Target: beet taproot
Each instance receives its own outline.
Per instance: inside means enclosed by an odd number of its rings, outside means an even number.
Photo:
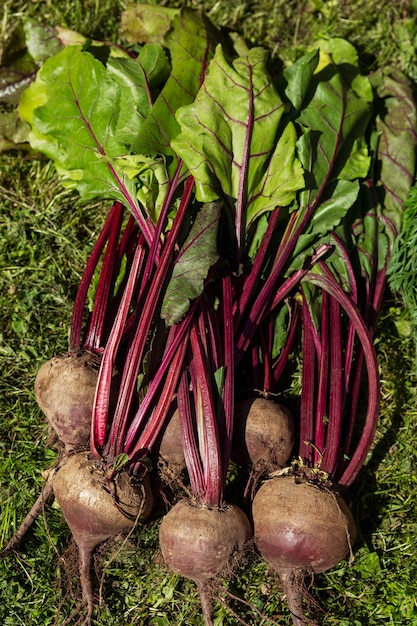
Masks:
[[[172,570],[182,576],[193,580],[197,585],[201,600],[204,618],[206,625],[212,625],[212,621],[209,596],[206,586],[209,580],[220,574],[227,565],[233,552],[242,548],[252,535],[250,523],[245,513],[237,506],[229,504],[222,507],[209,508],[203,505],[195,505],[184,499],[176,503],[164,517],[160,526],[159,539],[161,550],[165,561]]]
[[[235,413],[234,458],[240,465],[250,466],[257,472],[270,472],[285,465],[290,458],[295,438],[294,422],[290,410],[273,400],[261,397],[251,397],[237,403]]]
[[[160,459],[167,468],[171,477],[178,476],[186,467],[182,443],[181,430],[178,410],[176,409],[172,414],[162,432],[157,451]]]
[[[36,376],[34,386],[35,396],[39,406],[50,424],[67,451],[88,447],[90,435],[92,411],[99,371],[101,359],[99,355],[88,351],[66,353],[52,358],[41,366]]]
[[[79,552],[79,571],[82,590],[82,599],[88,610],[87,624],[91,618],[93,611],[93,596],[91,574],[91,564],[93,551],[101,543],[121,533],[129,532],[138,522],[146,519],[153,508],[153,498],[149,478],[145,475],[139,479],[133,478],[124,471],[118,472],[110,482],[107,478],[104,466],[100,461],[90,460],[88,452],[71,455],[55,476],[53,484],[54,494],[72,534]]]
[[[259,489],[254,498],[252,505],[255,542],[262,556],[279,574],[282,579],[293,621],[296,626],[311,625],[311,621],[306,621],[303,614],[302,604],[303,586],[301,582],[306,574],[323,572],[335,566],[349,554],[356,538],[356,526],[350,510],[341,496],[329,488],[303,480],[294,476],[279,476],[266,481]]]

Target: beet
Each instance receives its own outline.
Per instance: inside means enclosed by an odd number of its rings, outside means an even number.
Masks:
[[[311,621],[305,621],[302,610],[302,583],[305,574],[323,572],[335,566],[349,554],[356,537],[356,527],[351,513],[341,496],[328,488],[314,484],[293,476],[281,476],[266,481],[260,488],[254,498],[252,507],[255,542],[262,556],[281,576],[294,624],[298,626],[311,625]]]
[[[227,565],[234,550],[242,548],[252,535],[250,524],[244,512],[234,505],[210,508],[191,504],[188,500],[179,500],[167,514],[162,521],[159,533],[160,545],[165,562],[174,571],[184,577],[189,578],[197,584],[202,602],[203,613],[206,624],[212,624],[211,612],[209,605],[206,583],[211,579],[217,576]]]
[[[102,462],[90,461],[87,452],[74,454],[58,472],[54,480],[53,487],[55,496],[71,531],[79,552],[79,569],[84,603],[88,610],[88,619],[90,619],[93,611],[93,596],[90,570],[93,551],[97,545],[121,533],[130,531],[138,521],[146,519],[153,507],[153,498],[149,480],[147,475],[140,480],[131,478],[125,471],[116,474],[112,482],[107,480]]]
[[[173,477],[178,476],[186,467],[182,443],[181,431],[178,410],[175,410],[169,419],[164,430],[163,429],[158,448],[158,455],[163,464],[169,472],[170,476]]]
[[[292,415],[288,409],[272,400],[261,397],[251,397],[237,403],[235,412],[234,457],[239,464],[245,466],[250,466],[257,472],[270,472],[285,465],[290,457],[295,438],[294,425]]]
[[[89,443],[92,411],[101,358],[97,354],[87,351],[71,352],[54,357],[41,366],[35,380],[34,389],[37,402],[52,427],[68,452],[74,449],[86,449]]]

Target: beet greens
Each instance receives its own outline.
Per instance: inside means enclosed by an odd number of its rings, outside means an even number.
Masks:
[[[378,420],[378,374],[375,354],[369,363],[373,350],[371,343],[387,280],[387,270],[395,241],[401,227],[406,196],[402,184],[411,185],[415,164],[415,115],[411,93],[402,78],[395,84],[391,77],[373,76],[376,115],[369,139],[371,161],[367,175],[361,183],[357,200],[352,206],[341,225],[332,233],[329,240],[335,253],[317,265],[321,278],[317,278],[319,289],[304,288],[303,348],[305,376],[303,383],[301,406],[300,456],[310,465],[322,467],[341,488],[352,484],[366,459],[374,438]],[[368,415],[359,427],[360,396],[364,394],[361,383],[363,362],[367,361],[368,379]],[[354,317],[359,311],[369,336],[364,343],[355,326]],[[392,188],[394,170],[397,180],[399,168],[403,177],[394,194]],[[401,157],[397,157],[399,137],[405,137]],[[340,306],[352,308],[346,319],[341,313]],[[357,439],[359,429],[363,429],[361,439]],[[393,100],[393,94],[400,94],[401,98]],[[340,292],[340,285],[346,293]]]
[[[377,355],[372,339],[384,292],[389,261],[402,224],[403,208],[415,175],[416,113],[409,83],[402,75],[379,72],[369,77],[361,74],[356,49],[343,39],[326,40],[281,72],[275,69],[265,49],[236,46],[200,12],[139,6],[124,13],[124,29],[142,45],[137,55],[87,41],[63,47],[47,59],[20,100],[19,114],[29,124],[31,146],[53,160],[65,186],[78,190],[81,203],[100,198],[113,202],[84,272],[75,301],[69,348],[90,350],[101,357],[91,421],[89,456],[107,479],[110,493],[124,473],[139,479],[150,473],[149,457],[173,410],[177,409],[193,504],[203,509],[224,511],[230,507],[225,498],[233,440],[236,398],[257,388],[264,396],[283,393],[283,371],[293,377],[295,357],[300,356],[301,381],[297,443],[292,464],[282,472],[317,482],[333,494],[351,486],[367,459],[377,427],[380,393]],[[238,512],[242,525],[240,537],[228,537],[226,556],[206,575],[195,562],[176,565],[177,544],[166,530],[163,551],[172,569],[196,581],[202,598],[206,624],[212,624],[206,585],[207,579],[218,575],[235,547],[249,538],[249,522]],[[293,616],[294,624],[305,624],[300,597],[288,583],[286,590],[300,614]],[[276,554],[282,580],[303,580],[305,573],[284,568]],[[350,543],[342,526],[343,543],[337,558],[343,558]],[[96,283],[93,308],[86,313],[94,279]],[[154,19],[164,21],[159,34],[154,33]],[[91,591],[87,607],[92,618]]]

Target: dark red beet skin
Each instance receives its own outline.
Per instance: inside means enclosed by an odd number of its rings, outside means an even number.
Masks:
[[[100,462],[89,460],[88,453],[81,453],[71,456],[57,474],[53,486],[55,495],[77,544],[91,547],[95,546],[120,532],[128,531],[135,525],[138,515],[142,521],[149,515],[153,505],[153,500],[149,480],[147,476],[136,487],[126,473],[117,474],[111,490]]]
[[[106,478],[105,469],[100,462],[89,460],[87,452],[72,455],[58,471],[53,484],[54,493],[67,523],[70,528],[79,553],[79,571],[83,600],[88,612],[85,624],[91,624],[94,602],[91,575],[92,554],[97,545],[118,534],[130,531],[138,521],[143,521],[149,514],[154,504],[149,480],[147,475],[139,482],[135,482],[124,472],[117,474],[111,488]]]
[[[171,475],[178,475],[186,466],[182,443],[181,430],[180,426],[178,410],[175,410],[167,423],[160,439],[158,451],[159,456],[166,464],[171,471]]]
[[[233,456],[238,464],[251,466],[256,469],[269,471],[284,466],[289,460],[295,438],[294,425],[292,415],[288,409],[272,400],[261,397],[253,397],[240,401],[236,406],[236,412]]]
[[[181,500],[170,510],[161,523],[159,536],[161,549],[166,562],[173,571],[200,584],[217,575],[227,564],[234,549],[239,548],[248,541],[251,536],[251,529],[248,519],[241,509],[233,505],[228,505],[224,509],[216,508],[210,509],[204,506],[193,506],[186,500]]]
[[[347,556],[356,538],[356,528],[350,511],[342,498],[328,489],[320,488],[307,482],[300,482],[291,476],[273,478],[265,482],[255,496],[252,509],[253,515],[255,540],[259,550],[266,561],[279,571],[297,568],[310,568],[317,573],[322,572],[335,566]]]
[[[75,353],[69,353],[54,357],[42,365],[37,374],[34,386],[35,394],[38,404],[61,441],[67,449],[88,447],[90,435],[92,411],[101,359],[98,355],[90,352],[84,351]]]

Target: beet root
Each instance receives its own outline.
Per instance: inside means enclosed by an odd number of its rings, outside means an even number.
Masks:
[[[132,530],[138,521],[146,519],[152,509],[153,501],[149,478],[145,476],[139,480],[133,479],[124,472],[118,473],[110,484],[106,477],[101,462],[89,460],[88,453],[79,453],[70,457],[64,466],[58,471],[53,484],[54,493],[73,536],[79,552],[79,568],[83,599],[88,611],[87,624],[91,618],[93,610],[93,595],[90,569],[93,551],[97,545],[119,534]]]
[[[337,494],[307,482],[298,482],[293,476],[283,476],[266,481],[260,488],[255,496],[252,508],[255,532],[255,540],[264,558],[276,569],[309,568],[317,574],[333,567],[346,557],[356,537],[355,525],[349,509],[341,497]]]
[[[280,575],[294,624],[298,626],[311,625],[311,621],[306,621],[302,609],[303,581],[306,574],[323,572],[335,566],[349,554],[356,537],[356,527],[351,513],[341,496],[327,488],[321,487],[292,476],[280,476],[267,481],[261,486],[254,498],[252,507],[255,542],[262,556]]]
[[[183,449],[179,415],[178,410],[175,410],[167,422],[161,436],[158,448],[158,455],[160,460],[160,464],[166,469],[165,473],[169,474],[168,480],[172,480],[179,476],[186,467]]]
[[[295,437],[293,418],[288,409],[272,400],[261,397],[252,397],[237,403],[236,410],[234,443],[235,449],[234,456],[239,464],[252,467],[255,472],[270,472],[285,465],[290,458]]]
[[[45,481],[40,494],[23,521],[5,547],[0,552],[0,559],[2,558],[11,551],[18,547],[24,536],[38,516],[43,510],[50,497],[53,495],[53,481],[58,468],[54,467],[44,472],[45,476]]]
[[[39,406],[60,440],[64,444],[66,452],[76,449],[87,449],[90,435],[92,411],[101,358],[92,352],[83,351],[81,352],[71,352],[54,357],[42,365],[37,374],[34,386],[35,396]]]
[[[165,562],[175,572],[196,582],[200,594],[205,622],[208,625],[212,624],[211,610],[209,604],[207,590],[207,584],[209,580],[217,576],[227,565],[233,552],[242,548],[252,535],[250,524],[244,512],[234,505],[228,505],[223,508],[209,508],[205,506],[194,506],[187,500],[181,500],[172,507],[163,520],[160,527],[159,536],[160,545]]]

